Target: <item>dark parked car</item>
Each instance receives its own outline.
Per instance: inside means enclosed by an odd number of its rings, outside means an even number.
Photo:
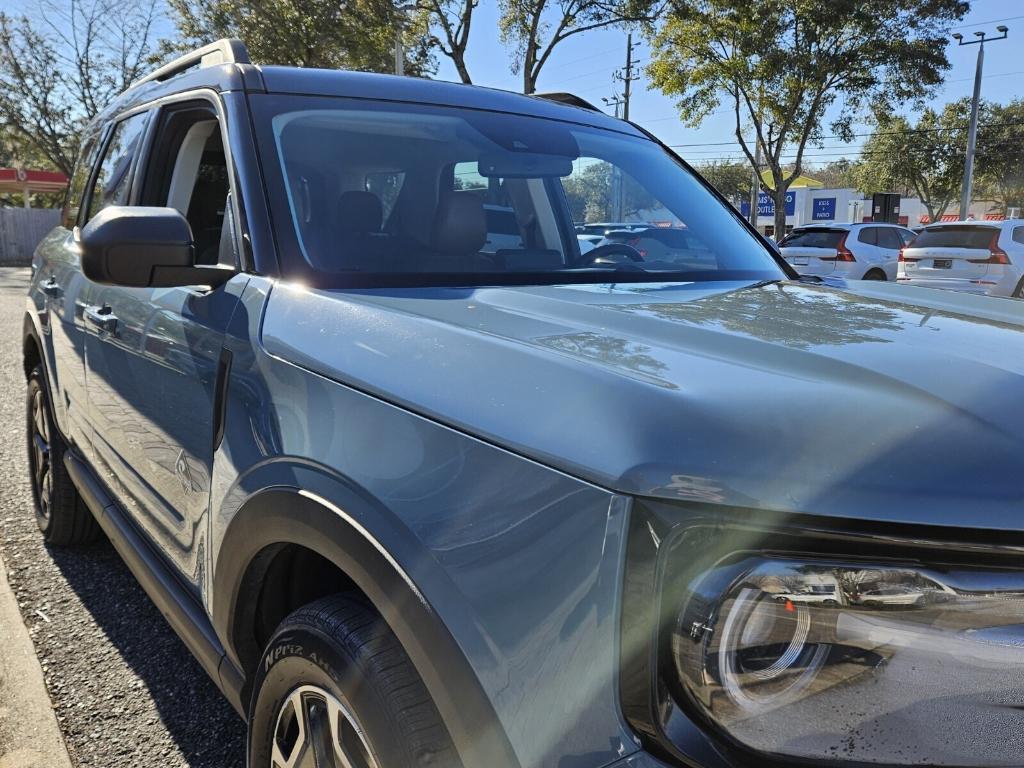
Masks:
[[[28,447],[38,524],[50,545],[77,544],[104,532],[202,665],[249,725],[249,767],[634,768],[861,764],[1020,765],[1022,699],[1024,398],[1024,307],[1012,301],[871,283],[843,291],[801,280],[731,206],[646,133],[585,106],[412,78],[252,65],[238,41],[221,41],[169,64],[125,91],[86,130],[63,221],[36,249],[24,325]],[[595,162],[607,162],[685,224],[683,257],[651,259],[625,241],[581,251],[565,187]],[[868,580],[877,583],[941,583],[955,599],[927,611],[795,598]],[[496,215],[504,238],[485,248]]]

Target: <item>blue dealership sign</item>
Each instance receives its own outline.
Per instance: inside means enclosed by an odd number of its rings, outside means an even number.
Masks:
[[[760,192],[758,198],[758,217],[773,217],[775,214],[775,207],[773,198],[767,192]],[[795,212],[795,191],[787,191],[785,199],[785,215],[792,216]],[[741,214],[745,217],[749,217],[750,206],[749,201],[741,201]]]
[[[825,220],[835,220],[836,208],[836,197],[818,198],[813,200],[812,205],[812,220],[816,221]]]

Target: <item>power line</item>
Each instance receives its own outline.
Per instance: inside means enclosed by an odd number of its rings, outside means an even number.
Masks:
[[[1017,16],[1007,17],[983,21],[970,23],[948,28],[948,31],[971,28],[978,26],[985,26],[994,23],[1024,19],[1024,15]]]
[[[884,136],[915,135],[924,133],[945,132],[963,130],[963,128],[948,128],[939,127],[935,128],[918,128],[899,131],[885,131],[865,133],[851,134],[852,138],[869,138],[877,136]],[[711,146],[726,146],[735,145],[737,141],[727,141],[725,142],[711,142],[680,144],[673,144],[667,145],[673,148],[681,148]],[[1024,125],[1020,120],[1010,122],[980,124],[980,128],[994,128]],[[845,137],[838,135],[827,135],[820,138],[825,139],[842,139]]]
[[[1024,74],[1024,70],[1017,71],[994,73],[983,75],[983,79],[1008,76],[1020,75]],[[650,123],[667,121],[680,119],[679,115],[672,115],[636,122]],[[708,114],[707,117],[734,112],[734,108],[728,107]],[[974,81],[972,76],[967,78],[960,78],[944,81],[943,85],[957,82]]]

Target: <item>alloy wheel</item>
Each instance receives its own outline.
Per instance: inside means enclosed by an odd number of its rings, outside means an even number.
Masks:
[[[270,768],[380,768],[371,752],[363,730],[349,708],[332,694],[314,685],[303,685],[293,690],[283,702],[276,715]]]
[[[45,401],[42,390],[37,388],[33,395],[31,409],[32,428],[30,438],[30,451],[32,475],[38,499],[39,513],[43,519],[50,519],[53,490],[53,479],[51,467],[50,433]]]

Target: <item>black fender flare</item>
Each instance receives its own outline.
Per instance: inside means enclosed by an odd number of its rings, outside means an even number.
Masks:
[[[344,572],[362,591],[389,624],[410,657],[439,710],[465,766],[519,767],[519,762],[491,702],[469,662],[452,634],[398,560],[358,519],[339,504],[315,493],[294,487],[276,486],[254,493],[235,511],[220,543],[213,580],[210,607],[215,632],[225,641],[226,662],[241,670],[239,632],[245,621],[245,584],[252,565],[258,568],[261,554],[280,545],[296,544],[316,552]],[[354,512],[371,501],[349,487],[344,504]],[[412,540],[413,534],[406,529],[404,535]],[[250,693],[245,683],[242,694]]]

